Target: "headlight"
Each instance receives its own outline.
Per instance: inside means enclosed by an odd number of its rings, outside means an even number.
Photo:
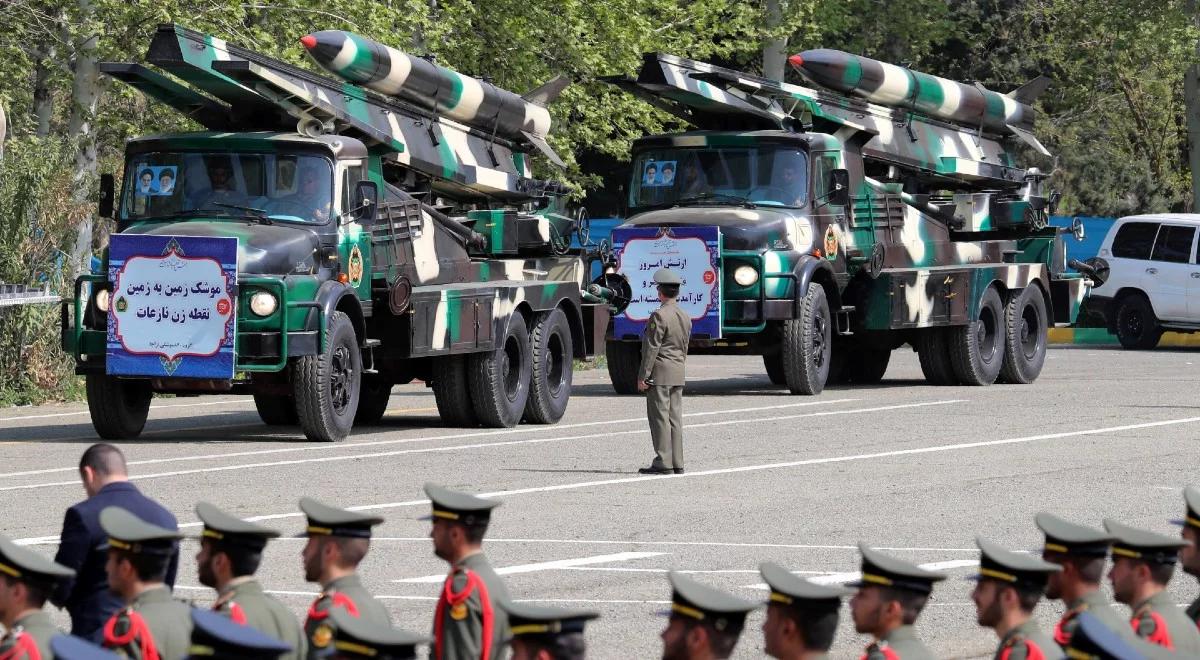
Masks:
[[[275,310],[277,306],[277,300],[275,296],[270,293],[263,291],[258,291],[251,295],[249,306],[251,311],[255,314],[262,317],[270,316]]]
[[[110,291],[106,289],[101,289],[96,292],[94,300],[96,308],[101,312],[106,313],[109,311],[111,296]]]
[[[751,266],[743,265],[736,268],[733,275],[734,281],[739,285],[745,287],[750,286],[758,281],[759,275],[756,269]]]

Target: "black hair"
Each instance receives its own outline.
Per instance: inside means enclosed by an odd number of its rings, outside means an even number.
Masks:
[[[839,615],[838,609],[825,606],[808,606],[801,604],[794,604],[791,606],[775,605],[781,608],[786,617],[794,622],[802,637],[806,649],[827,652],[831,647],[837,630]]]
[[[13,583],[20,582],[24,584],[27,592],[26,601],[26,605],[33,608],[42,608],[48,599],[50,594],[53,590],[53,585],[37,580],[22,579],[0,574],[0,578],[4,579],[6,585],[11,586]]]
[[[152,170],[148,168],[143,168],[139,173],[138,178],[146,176],[151,176],[153,179],[153,174]]]
[[[159,178],[169,178],[173,180],[174,176],[173,171],[170,169],[165,168],[159,173]]]
[[[164,582],[172,556],[164,554],[150,554],[134,553],[124,550],[115,550],[121,559],[128,560],[134,569],[139,580],[143,582]]]
[[[897,601],[902,607],[902,620],[905,625],[913,625],[928,602],[929,594],[920,593],[906,589],[899,589],[887,587],[881,587],[881,594],[883,601]]]
[[[657,287],[663,294],[669,298],[674,299],[678,297],[680,290],[680,285],[674,284],[658,284]]]
[[[254,575],[257,571],[262,559],[262,547],[256,548],[236,542],[213,541],[210,550],[210,555],[220,553],[225,554],[230,563],[232,575],[238,577]]]
[[[111,476],[116,475],[123,476],[127,474],[127,468],[125,458],[120,450],[111,444],[103,443],[98,443],[89,447],[83,454],[80,460],[79,469],[82,473],[83,467],[89,467],[97,474],[103,476]]]
[[[553,660],[583,660],[586,656],[586,643],[583,633],[564,633],[556,635],[526,635],[521,638],[536,651],[544,650],[549,653]]]
[[[477,523],[469,525],[462,525],[466,539],[470,543],[476,545],[482,544],[489,524],[485,522],[483,523]]]

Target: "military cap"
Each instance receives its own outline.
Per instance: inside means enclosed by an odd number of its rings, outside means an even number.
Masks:
[[[195,508],[196,513],[205,526],[200,538],[241,545],[256,550],[261,550],[270,539],[280,536],[280,532],[241,519],[228,514],[208,502],[199,502]]]
[[[371,538],[371,528],[383,522],[383,517],[372,516],[330,506],[308,497],[302,497],[298,505],[307,518],[307,529],[298,536],[330,536],[356,538]]]
[[[1078,623],[1064,651],[1068,659],[1075,660],[1153,660],[1159,658],[1171,657],[1175,655],[1163,648],[1132,637],[1125,637],[1106,626],[1094,615],[1086,611],[1079,614],[1077,619]]]
[[[658,285],[673,285],[677,286],[682,284],[682,281],[679,275],[674,271],[664,268],[660,268],[653,275],[653,282]]]
[[[1111,535],[1104,531],[1072,523],[1046,512],[1039,512],[1035,518],[1035,523],[1045,536],[1044,551],[1079,556],[1105,557],[1113,539]]]
[[[769,603],[808,608],[818,608],[825,607],[835,610],[840,608],[841,598],[853,594],[852,590],[839,586],[819,584],[797,576],[778,564],[768,562],[760,565],[759,572],[770,589]]]
[[[291,646],[253,627],[236,623],[227,616],[214,611],[194,608],[190,611],[193,625],[190,645],[187,658],[220,658],[224,660],[253,660],[276,657],[294,650]]]
[[[599,618],[599,613],[591,611],[571,610],[517,603],[507,600],[499,600],[498,604],[508,615],[510,637],[536,637],[583,633],[587,621]]]
[[[470,494],[453,491],[431,483],[425,483],[424,491],[432,503],[432,514],[425,519],[439,518],[468,525],[486,524],[489,520],[491,510],[500,504],[499,501],[481,498]]]
[[[1174,520],[1170,522],[1179,525],[1187,526],[1200,531],[1200,488],[1188,484],[1183,491],[1186,508],[1186,515],[1184,519]]]
[[[333,645],[333,657],[342,658],[372,658],[376,660],[405,660],[417,657],[416,646],[429,643],[433,640],[426,635],[401,630],[349,614],[344,608],[333,608],[330,615],[336,629]]]
[[[0,572],[20,581],[47,584],[51,584],[60,580],[70,578],[75,575],[75,571],[52,561],[39,553],[18,545],[7,537],[0,535]]]
[[[745,617],[751,611],[760,607],[759,603],[742,599],[705,585],[672,570],[668,575],[673,591],[671,608],[668,614],[672,616],[680,616],[712,626],[717,631],[740,630],[744,624]]]
[[[55,658],[59,660],[124,660],[124,656],[118,654],[84,639],[70,635],[60,634],[53,637],[50,641],[50,648]]]
[[[184,536],[176,530],[170,530],[147,522],[121,507],[111,506],[101,510],[99,519],[101,527],[108,537],[108,547],[136,554],[166,556],[173,554],[178,540]]]
[[[1104,519],[1104,526],[1115,537],[1111,548],[1112,558],[1125,557],[1158,564],[1173,564],[1177,562],[1179,549],[1189,544],[1178,537],[1172,537],[1128,526],[1111,519]]]
[[[916,565],[885,554],[860,542],[859,547],[862,556],[861,579],[848,585],[853,587],[880,586],[907,590],[922,594],[931,594],[934,582],[946,579],[946,575],[923,569]]]
[[[1062,567],[1027,554],[1009,551],[990,541],[977,537],[976,542],[981,551],[979,572],[972,578],[977,580],[990,579],[1014,586],[1041,591],[1045,588],[1050,574],[1061,571]]]

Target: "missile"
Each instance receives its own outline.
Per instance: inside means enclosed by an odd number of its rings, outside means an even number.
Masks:
[[[532,145],[560,167],[565,165],[545,140],[551,126],[551,116],[545,105],[554,100],[570,82],[561,76],[522,96],[473,77],[462,74],[356,34],[344,31],[320,31],[303,37],[299,40],[319,66],[348,81],[502,138]]]
[[[832,49],[814,49],[789,57],[789,63],[804,77],[823,87],[862,98],[875,104],[908,109],[932,117],[964,125],[989,129],[995,132],[1012,134],[1046,155],[1050,154],[1032,133],[1035,111],[1030,104],[1048,87],[1049,79],[1040,77],[1005,95],[988,89],[977,83],[972,86],[876,60]]]

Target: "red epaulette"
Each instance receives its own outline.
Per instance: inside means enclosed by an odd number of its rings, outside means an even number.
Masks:
[[[450,616],[456,620],[463,620],[468,614],[466,601],[475,590],[479,590],[482,606],[481,660],[489,660],[491,653],[494,619],[494,614],[487,585],[479,575],[468,569],[457,566],[446,578],[435,612],[435,625],[434,660],[442,660],[444,648],[444,616],[448,605]],[[466,576],[467,581],[462,591],[453,592],[453,579],[460,571]]]
[[[0,660],[41,660],[40,652],[32,636],[18,628],[11,636],[11,646],[5,645],[8,647],[0,651]]]
[[[160,660],[160,656],[152,635],[145,620],[138,612],[126,607],[113,615],[104,626],[103,633],[103,645],[107,648],[115,650],[127,648],[136,643],[140,648],[140,660]],[[121,634],[117,632],[118,626],[125,629]]]

